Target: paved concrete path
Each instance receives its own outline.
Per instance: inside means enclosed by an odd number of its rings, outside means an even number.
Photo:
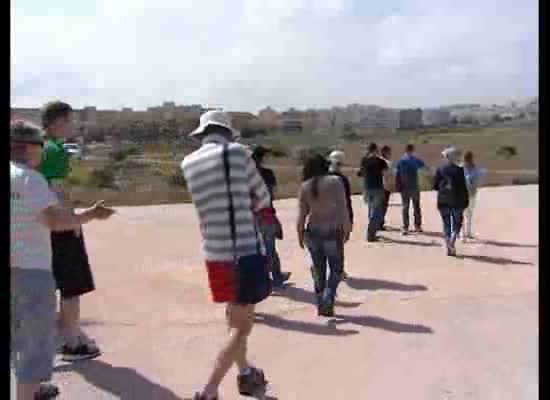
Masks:
[[[445,257],[440,238],[441,222],[435,208],[435,194],[425,192],[422,197],[426,233],[402,237],[397,230],[384,233],[385,241],[371,244],[364,241],[364,210],[359,197],[353,199],[358,222],[351,241],[346,247],[347,269],[352,278],[341,286],[335,319],[316,317],[306,254],[298,247],[294,231],[296,200],[284,200],[277,204],[287,237],[279,245],[284,270],[292,271],[292,285],[258,307],[258,322],[249,345],[254,362],[266,369],[272,383],[269,394],[279,400],[341,399],[408,400],[536,400],[538,387],[538,186],[487,188],[480,193],[475,228],[480,239],[470,244],[458,244],[458,258]],[[106,223],[92,223],[86,230],[87,242],[99,290],[83,299],[84,328],[98,341],[104,352],[103,358],[74,365],[57,364],[54,378],[62,390],[61,399],[179,400],[187,398],[203,383],[225,334],[223,308],[209,302],[206,279],[200,248],[200,237],[194,210],[190,205],[120,208],[117,216]],[[389,211],[389,227],[400,227],[400,199],[393,194]],[[233,370],[222,386],[224,400],[238,399]]]

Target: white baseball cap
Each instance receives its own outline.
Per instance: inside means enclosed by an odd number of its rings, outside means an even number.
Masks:
[[[233,134],[233,138],[239,136],[239,132],[233,128],[231,123],[231,119],[228,114],[222,111],[218,110],[211,110],[201,115],[198,127],[188,135],[191,137],[196,136],[201,134],[205,131],[206,127],[210,125],[214,125],[222,127],[228,129]]]
[[[345,157],[345,153],[343,151],[337,150],[335,150],[331,152],[328,158],[331,163],[335,163],[344,164]]]
[[[458,149],[453,146],[448,146],[450,147],[446,147],[441,153],[444,158],[451,159],[457,155],[458,153]]]

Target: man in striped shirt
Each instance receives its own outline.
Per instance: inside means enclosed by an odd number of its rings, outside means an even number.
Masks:
[[[244,395],[251,395],[265,389],[266,383],[263,371],[252,366],[247,359],[247,340],[253,327],[254,317],[254,305],[238,303],[234,261],[239,258],[259,252],[266,254],[254,215],[271,206],[271,200],[268,190],[257,170],[248,150],[244,146],[233,142],[235,132],[226,113],[219,111],[209,111],[200,117],[200,126],[189,135],[201,140],[202,144],[199,149],[185,157],[181,165],[188,189],[198,213],[203,239],[203,247],[213,301],[219,303],[227,303],[226,308],[227,321],[231,334],[230,339],[218,355],[217,362],[203,391],[195,394],[194,400],[210,400],[218,398],[218,387],[233,363],[239,368],[238,383],[239,392]],[[223,154],[224,148],[227,151],[230,175],[230,192],[233,204],[236,237],[234,246],[231,234],[228,189],[226,182]]]

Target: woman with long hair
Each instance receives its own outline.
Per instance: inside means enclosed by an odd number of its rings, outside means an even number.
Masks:
[[[303,181],[299,193],[299,212],[297,224],[298,239],[301,249],[306,246],[311,256],[314,285],[318,308],[318,315],[329,316],[334,315],[334,304],[337,288],[340,281],[343,264],[342,244],[349,239],[351,228],[350,216],[346,203],[345,189],[341,179],[337,176],[329,175],[328,161],[322,155],[318,154],[307,159],[303,168]],[[327,265],[329,270],[327,275]]]

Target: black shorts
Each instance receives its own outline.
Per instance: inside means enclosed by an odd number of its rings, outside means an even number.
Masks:
[[[93,278],[84,241],[83,234],[78,235],[72,231],[56,232],[51,232],[52,252],[52,268],[57,288],[60,292],[62,298],[68,298],[77,297],[95,290]]]

